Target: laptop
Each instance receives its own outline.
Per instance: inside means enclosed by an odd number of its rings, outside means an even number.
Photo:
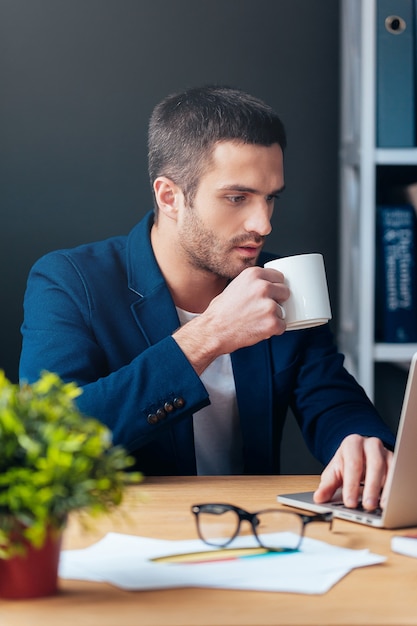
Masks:
[[[335,517],[377,527],[391,529],[413,526],[417,526],[417,379],[417,352],[412,359],[409,371],[398,429],[393,459],[386,482],[387,496],[385,508],[370,512],[366,511],[360,506],[356,509],[344,507],[341,497],[341,490],[337,491],[330,502],[316,504],[313,500],[313,492],[309,492],[277,495],[277,500],[286,505],[314,512],[323,512],[332,511]]]

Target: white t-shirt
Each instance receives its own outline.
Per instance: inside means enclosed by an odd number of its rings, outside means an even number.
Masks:
[[[211,404],[195,413],[193,417],[193,424],[197,471],[197,475],[226,475],[243,473],[243,463],[242,440],[234,379],[230,355],[226,354],[219,357],[209,365],[200,377],[209,395]],[[176,308],[182,325],[199,315]]]

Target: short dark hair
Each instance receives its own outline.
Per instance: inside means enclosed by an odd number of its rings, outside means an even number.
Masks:
[[[191,204],[198,186],[200,177],[210,161],[213,149],[216,143],[222,141],[231,141],[268,146],[277,143],[284,152],[286,145],[286,135],[284,125],[273,109],[261,100],[235,88],[216,86],[205,86],[188,90],[168,96],[155,107],[150,118],[148,140],[148,161],[151,186],[158,176],[166,176],[180,187],[187,201]]]

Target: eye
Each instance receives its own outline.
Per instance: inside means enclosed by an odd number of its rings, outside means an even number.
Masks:
[[[226,197],[231,203],[236,204],[243,202],[246,198],[246,196],[242,195],[230,195]]]
[[[267,202],[274,202],[280,199],[280,195],[278,194],[271,194],[266,197]]]

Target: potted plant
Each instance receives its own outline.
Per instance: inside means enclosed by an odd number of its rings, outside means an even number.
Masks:
[[[126,485],[141,479],[140,473],[126,471],[134,462],[123,448],[112,445],[110,431],[97,420],[84,416],[73,401],[82,391],[73,383],[63,383],[57,375],[45,371],[33,385],[12,384],[0,370],[0,597],[19,598],[49,595],[56,592],[61,535],[70,511],[85,511],[92,514],[110,511],[121,503]]]

